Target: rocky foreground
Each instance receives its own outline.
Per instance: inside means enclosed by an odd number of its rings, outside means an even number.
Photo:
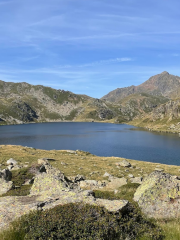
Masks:
[[[103,175],[109,179],[105,181],[88,180],[82,175],[67,177],[59,170],[51,165],[47,159],[43,158],[38,160],[35,176],[24,183],[25,185],[32,184],[29,195],[25,196],[6,196],[0,198],[0,210],[1,214],[0,221],[0,229],[4,229],[15,219],[33,210],[43,210],[52,208],[58,205],[63,205],[69,203],[74,203],[81,202],[96,206],[101,206],[113,213],[126,211],[129,203],[126,199],[122,200],[111,200],[95,198],[93,191],[95,189],[110,189],[116,192],[118,189],[127,184],[127,179],[124,177],[121,178],[115,177],[107,172]],[[180,178],[177,176],[171,175],[167,173],[163,173],[163,169],[157,168],[156,170],[145,177],[135,177],[131,174],[129,174],[129,178],[132,183],[140,183],[134,195],[134,199],[147,217],[153,217],[157,219],[170,218],[175,218],[180,217]],[[1,185],[0,194],[5,194],[13,188],[17,188],[20,186],[14,186],[11,180],[12,176],[12,171],[25,167],[20,165],[13,159],[9,159],[7,162],[8,167],[0,172],[0,183]],[[126,160],[114,163],[117,168],[123,167],[126,171],[133,166]]]

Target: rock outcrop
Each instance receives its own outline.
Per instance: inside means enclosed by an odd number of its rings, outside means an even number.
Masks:
[[[173,176],[169,174],[160,172],[159,171],[155,171],[148,176],[143,180],[143,182],[138,188],[135,194],[134,195],[134,200],[138,202],[138,204],[142,210],[148,217],[161,218],[173,218],[180,217],[180,180],[177,176]]]
[[[10,169],[5,169],[1,171],[0,172],[0,195],[4,194],[5,193],[11,189],[13,185],[12,181],[11,183],[12,173],[8,170]]]
[[[36,175],[34,179],[34,183],[28,196],[14,197],[0,197],[0,210],[1,214],[0,223],[0,229],[6,228],[13,220],[33,210],[42,210],[52,208],[58,205],[61,205],[69,203],[73,203],[82,202],[88,204],[101,206],[106,208],[110,212],[124,211],[128,206],[128,201],[124,200],[113,200],[97,199],[95,198],[92,190],[82,190],[77,183],[72,182],[66,178],[62,172],[56,169],[49,164],[48,161],[40,161],[44,164],[41,166],[44,170],[43,172]]]

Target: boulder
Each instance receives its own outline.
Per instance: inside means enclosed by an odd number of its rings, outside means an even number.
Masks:
[[[155,171],[145,178],[142,183],[138,188],[134,195],[134,200],[138,202],[138,204],[142,210],[142,212],[148,216],[148,217],[161,218],[176,218],[180,217],[180,181],[178,177],[165,173],[157,171]]]
[[[130,179],[131,183],[135,183],[142,184],[142,182],[143,178],[141,177],[135,177]]]
[[[110,212],[123,212],[128,206],[128,201],[122,200],[114,200],[114,201],[102,199],[95,199],[93,191],[89,190],[83,190],[78,187],[67,179],[62,172],[54,168],[47,162],[44,166],[46,171],[42,173],[37,174],[34,179],[34,183],[28,196],[23,196],[19,197],[15,196],[3,197],[0,198],[0,210],[1,214],[0,223],[0,228],[1,230],[8,227],[9,223],[19,217],[30,212],[32,210],[42,210],[53,208],[58,205],[61,205],[69,203],[75,203],[82,202],[86,204],[90,204],[94,206],[101,206],[106,208]],[[100,182],[92,180],[85,180],[89,183],[96,185],[100,185]],[[1,181],[5,182],[4,178],[0,178],[0,183]],[[86,181],[80,181],[81,184]]]
[[[129,201],[123,200],[112,200],[100,199],[96,199],[96,203],[97,205],[105,207],[109,212],[113,212],[113,213],[121,211],[119,210],[123,211],[124,208],[124,211],[127,206],[128,202]]]
[[[130,178],[134,178],[134,175],[132,174],[128,174],[129,179]]]
[[[128,161],[124,159],[124,160],[115,164],[118,166],[127,167],[131,167],[131,165]]]
[[[5,169],[1,171],[0,174],[0,178],[1,178],[6,181],[10,181],[12,178],[12,174],[10,170],[9,169]]]
[[[6,181],[2,178],[0,178],[0,195],[7,193],[11,188],[12,190],[13,184],[11,181]]]
[[[106,188],[112,189],[116,189],[122,186],[127,184],[127,179],[123,177],[121,178],[111,178],[110,181],[106,186]]]
[[[43,172],[35,177],[33,186],[32,187],[30,193],[32,195],[37,195],[40,193],[45,195],[49,195],[57,194],[66,188],[70,187],[70,186],[67,179],[62,172],[54,168],[47,162],[46,161],[46,165],[42,165],[43,169]]]
[[[7,159],[7,165],[17,165],[17,161],[12,158],[11,157],[8,161]]]
[[[13,184],[10,180],[12,179],[12,173],[8,170],[10,169],[5,169],[1,171],[0,174],[0,195],[1,195],[7,192],[12,188]]]
[[[38,159],[38,164],[40,165],[44,165],[49,164],[48,160],[45,158],[42,158]]]
[[[106,172],[105,173],[103,176],[104,177],[112,177],[112,175]]]

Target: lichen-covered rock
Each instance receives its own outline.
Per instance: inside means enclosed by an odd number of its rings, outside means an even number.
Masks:
[[[116,200],[113,201],[101,199],[96,199],[92,190],[83,190],[76,186],[76,182],[73,186],[71,181],[70,183],[62,172],[54,168],[47,162],[44,166],[46,171],[42,173],[37,174],[34,180],[34,184],[33,185],[29,196],[15,197],[0,197],[0,211],[1,215],[0,222],[0,229],[8,227],[9,223],[21,216],[28,213],[32,210],[43,210],[52,208],[58,205],[63,205],[69,203],[75,203],[82,202],[86,204],[90,204],[96,206],[102,206],[106,208],[110,212],[124,211],[128,205],[128,201]],[[0,179],[0,182],[5,181],[4,179]],[[79,182],[84,182],[83,180]],[[99,182],[96,183],[99,184]]]
[[[12,188],[13,184],[11,181],[7,181],[1,178],[0,179],[0,195],[1,195],[7,192]]]
[[[30,194],[33,195],[37,195],[42,194],[51,196],[49,195],[52,195],[57,194],[66,188],[70,188],[70,185],[62,172],[56,169],[49,164],[47,162],[46,165],[43,165],[44,169],[43,173],[37,175],[34,180],[34,183],[31,189]]]
[[[142,210],[148,217],[161,218],[169,218],[180,217],[180,180],[175,176],[157,171],[155,171],[145,178],[143,182],[138,188],[135,194],[134,195],[134,200],[138,202],[138,204]]]

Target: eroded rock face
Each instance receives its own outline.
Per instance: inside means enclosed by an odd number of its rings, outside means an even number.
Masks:
[[[161,218],[171,218],[180,217],[180,181],[178,177],[170,175],[171,174],[164,173],[157,171],[155,171],[145,178],[141,185],[138,188],[134,196],[134,200],[138,202],[138,204],[142,210],[148,217]]]

